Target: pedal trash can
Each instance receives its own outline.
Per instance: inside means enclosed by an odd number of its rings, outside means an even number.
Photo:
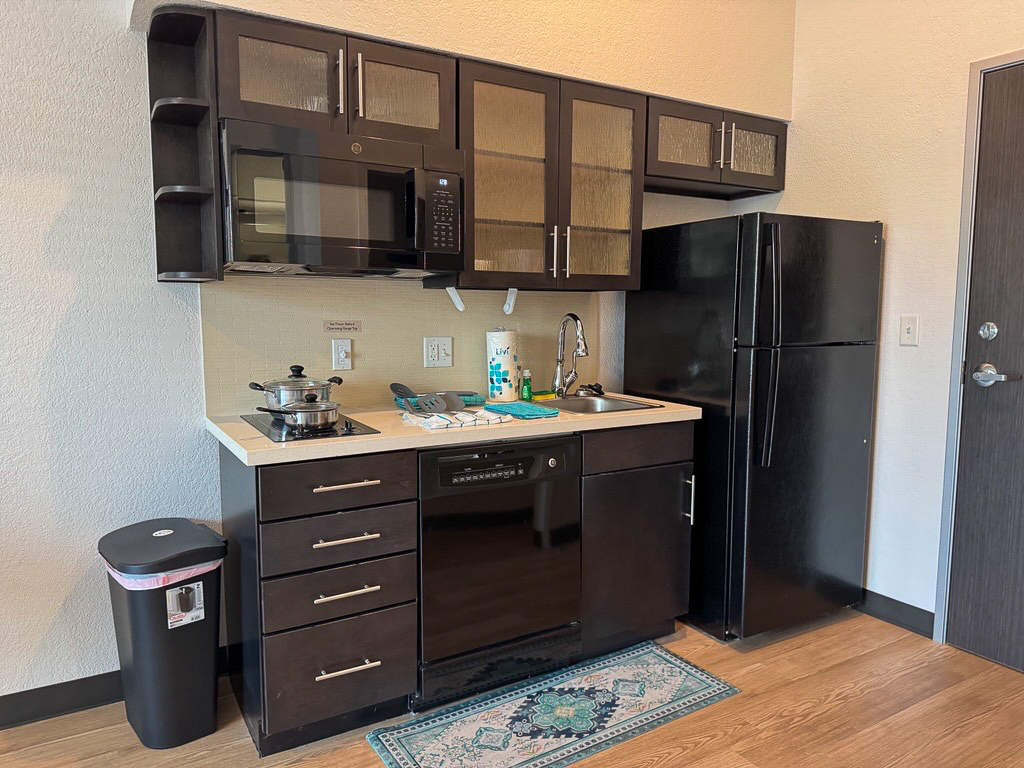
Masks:
[[[221,566],[228,547],[225,540],[207,527],[182,518],[161,518],[127,526],[103,536],[97,545],[107,570],[127,718],[144,746],[156,749],[175,747],[212,733],[216,727],[217,671]]]

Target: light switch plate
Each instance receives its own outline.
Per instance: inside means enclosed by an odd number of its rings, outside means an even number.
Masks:
[[[332,366],[334,371],[345,371],[352,370],[352,340],[347,338],[331,339]]]
[[[906,314],[900,316],[900,337],[899,344],[902,346],[918,346],[919,340],[919,316],[915,315]]]
[[[452,337],[424,337],[423,354],[424,359],[423,364],[425,368],[446,367],[452,367],[453,363],[453,341]]]

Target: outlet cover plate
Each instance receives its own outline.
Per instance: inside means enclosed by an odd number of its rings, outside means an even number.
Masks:
[[[424,337],[423,352],[423,368],[452,367],[453,363],[453,337]]]

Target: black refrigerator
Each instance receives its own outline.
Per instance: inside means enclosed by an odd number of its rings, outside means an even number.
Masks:
[[[873,422],[882,253],[882,224],[756,213],[647,230],[643,232],[641,290],[626,294],[624,377],[626,393],[701,406],[704,417],[697,423],[695,452],[696,502],[692,538],[690,622],[717,638],[747,637],[768,630],[792,626],[862,600]]]

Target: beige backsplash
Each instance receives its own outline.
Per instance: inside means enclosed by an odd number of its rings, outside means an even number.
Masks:
[[[264,399],[247,387],[248,382],[280,378],[287,374],[289,365],[302,364],[313,377],[331,376],[330,339],[334,336],[352,338],[353,370],[339,373],[346,381],[331,394],[342,405],[374,405],[388,402],[388,383],[397,380],[422,391],[442,388],[486,391],[485,331],[501,326],[518,331],[521,363],[532,370],[535,389],[548,389],[553,371],[557,325],[565,312],[573,311],[583,319],[591,355],[579,361],[580,382],[597,380],[602,370],[602,333],[617,333],[609,324],[621,324],[621,319],[601,310],[601,293],[521,292],[513,315],[503,315],[504,291],[460,291],[467,309],[458,313],[444,290],[426,290],[418,283],[383,280],[230,277],[224,281],[201,286],[202,335],[207,416],[221,416],[252,412]],[[423,336],[453,336],[454,364],[451,368],[423,368]],[[324,321],[362,321],[361,331],[344,334],[325,333]]]

